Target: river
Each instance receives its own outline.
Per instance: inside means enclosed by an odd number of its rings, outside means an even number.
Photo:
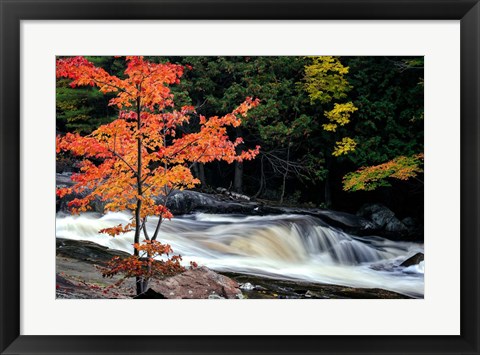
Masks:
[[[181,254],[185,265],[192,261],[218,271],[241,273],[265,277],[349,286],[353,287],[380,288],[401,293],[416,298],[424,298],[424,262],[408,267],[400,266],[401,262],[418,252],[423,252],[423,244],[394,241],[378,237],[360,237],[351,235],[326,225],[315,217],[303,215],[277,215],[259,216],[225,215],[198,213],[176,217],[162,224],[159,241],[170,244],[176,254]],[[97,233],[100,229],[128,223],[132,215],[124,212],[112,212],[102,215],[90,213],[74,216],[58,213],[56,221],[56,237],[79,240],[88,240],[112,248],[132,253],[133,231],[113,238],[107,235]],[[146,225],[151,236],[156,225],[157,218],[151,217]]]

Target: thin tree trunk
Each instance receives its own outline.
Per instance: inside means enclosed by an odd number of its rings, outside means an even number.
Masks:
[[[207,186],[205,174],[204,164],[202,163],[198,163],[198,167],[199,177],[201,183],[201,187],[204,188],[208,187]]]
[[[194,177],[199,178],[199,171],[198,164],[199,163],[195,162],[192,164],[192,168]]]
[[[143,191],[142,190],[142,139],[140,135],[138,135],[137,140],[137,170],[136,174],[137,180],[137,192],[138,196],[142,196]],[[137,200],[135,214],[135,230],[134,243],[138,244],[140,240],[141,226],[141,213],[142,201],[139,197]],[[145,291],[143,287],[144,279],[140,277],[136,277],[136,288],[137,296]],[[141,128],[141,119],[140,115],[141,111],[140,104],[140,98],[137,98],[137,130],[139,131]],[[134,247],[134,256],[139,257],[139,251]]]
[[[146,227],[146,217],[145,217],[142,223],[142,229],[146,240],[150,240]],[[148,288],[148,279],[144,278],[143,277],[142,284],[142,291],[145,292]],[[147,269],[147,275],[150,275],[152,269],[151,264],[148,264]],[[149,254],[148,252],[148,258],[152,257],[151,256],[150,252]]]
[[[254,196],[254,198],[258,198],[261,194],[263,191],[265,187],[265,183],[264,168],[264,156],[262,155],[260,162],[260,184],[259,188],[257,192]]]
[[[206,188],[206,181],[205,176],[204,165],[203,163],[195,162],[192,165],[194,176],[199,179],[201,184],[201,188]]]
[[[291,146],[290,142],[289,142],[287,150],[287,160],[286,165],[285,172],[283,175],[282,192],[281,190],[280,204],[282,204],[283,203],[286,185],[286,180],[289,170],[289,166],[290,150],[290,146]]]
[[[235,192],[239,193],[243,193],[243,163],[239,162],[235,162],[234,184],[233,188]]]
[[[236,161],[235,164],[234,181],[233,188],[235,192],[239,193],[243,193],[243,163],[241,162]],[[236,127],[236,134],[237,138],[242,136],[242,132],[240,127]],[[240,145],[236,147],[236,154],[240,154],[243,150],[241,146]]]

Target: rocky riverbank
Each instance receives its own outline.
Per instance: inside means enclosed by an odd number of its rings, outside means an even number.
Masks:
[[[107,288],[118,281],[120,277],[108,278],[102,277],[99,267],[105,266],[106,262],[115,256],[125,257],[129,254],[116,250],[110,249],[88,241],[80,241],[57,238],[56,271],[56,292],[57,298],[91,299],[110,298],[124,299],[141,298],[180,298],[203,299],[237,299],[241,298],[258,299],[307,299],[330,298],[408,298],[400,294],[376,288],[368,289],[300,282],[292,280],[280,280],[233,273],[217,273],[205,267],[200,267],[169,278],[151,280],[151,287],[147,293],[137,298],[135,292],[133,280],[127,280],[119,287]]]

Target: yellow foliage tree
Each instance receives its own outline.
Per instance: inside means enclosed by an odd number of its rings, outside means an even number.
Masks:
[[[312,64],[305,66],[305,88],[310,98],[312,104],[319,102],[323,105],[329,104],[334,100],[341,100],[346,98],[348,92],[351,88],[346,78],[349,68],[344,66],[337,57],[329,56],[322,56],[318,57],[312,57]],[[351,115],[359,109],[350,101],[342,103],[335,102],[332,109],[324,111],[324,115],[329,121],[321,126],[325,131],[336,132],[339,126],[344,126],[350,123]],[[357,144],[351,137],[344,137],[336,142],[332,155],[339,156],[354,151]]]

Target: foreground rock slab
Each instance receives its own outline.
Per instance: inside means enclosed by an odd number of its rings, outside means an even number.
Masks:
[[[226,276],[217,273],[205,267],[199,267],[201,268],[191,269],[181,274],[162,280],[152,280],[150,283],[150,289],[166,298],[173,299],[209,299],[222,298],[229,299],[242,298],[242,293],[237,282]]]

